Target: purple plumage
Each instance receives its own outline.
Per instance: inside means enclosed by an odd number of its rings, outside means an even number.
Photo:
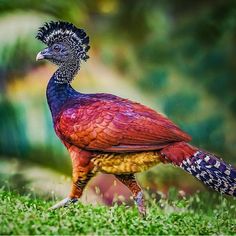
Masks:
[[[221,193],[228,194],[226,195],[236,196],[236,170],[231,166],[220,160],[212,154],[199,150],[193,156],[189,158],[184,160],[180,165],[180,167],[188,172],[200,180],[208,186]]]

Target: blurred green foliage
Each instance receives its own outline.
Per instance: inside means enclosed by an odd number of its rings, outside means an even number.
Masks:
[[[25,132],[25,128],[26,124],[24,118],[22,122],[17,115],[18,115],[17,110],[12,104],[12,103],[7,100],[2,100],[0,104],[0,123],[2,124],[0,127],[0,152],[10,156],[15,155],[24,156],[21,154],[25,154],[29,145],[27,145],[27,137]],[[15,133],[19,134],[18,135],[14,135],[14,133]],[[13,133],[9,132],[11,131],[15,131]]]
[[[19,77],[24,75],[25,74],[31,69],[32,69],[34,65],[35,57],[36,52],[40,50],[39,44],[35,41],[30,40],[30,42],[27,38],[21,39],[23,38],[16,38],[15,42],[12,44],[5,45],[5,47],[1,48],[0,55],[0,79],[1,77],[0,84],[1,86],[0,91],[2,91],[3,92],[6,88],[7,84],[11,82],[15,77]]]
[[[169,193],[169,200],[162,199],[158,204],[154,199],[149,199],[148,212],[146,219],[139,217],[136,207],[129,207],[125,205],[118,206],[118,203],[112,207],[84,205],[77,203],[73,206],[55,211],[48,211],[48,209],[53,203],[53,201],[46,202],[34,195],[21,196],[9,191],[0,189],[0,234],[9,234],[20,235],[24,234],[41,235],[55,234],[64,235],[70,234],[85,235],[183,235],[234,235],[236,222],[235,215],[235,200],[231,199],[223,198],[219,195],[199,194],[183,199],[178,199],[176,191],[171,190]]]
[[[176,117],[179,121],[183,121],[186,120],[190,113],[191,114],[196,108],[197,110],[198,97],[195,95],[191,93],[182,93],[178,92],[167,97],[164,106],[164,112],[170,117]]]
[[[143,78],[140,79],[140,81],[138,81],[138,85],[144,89],[145,90],[147,90],[153,93],[158,93],[159,91],[160,90],[165,89],[168,85],[168,74],[166,70],[154,68],[153,70],[147,71]]]

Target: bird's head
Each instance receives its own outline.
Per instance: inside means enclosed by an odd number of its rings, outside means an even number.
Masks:
[[[45,23],[42,27],[39,28],[36,38],[45,43],[48,47],[38,53],[36,57],[36,60],[46,59],[60,66],[60,65],[71,62],[76,62],[80,63],[81,59],[85,61],[89,58],[87,54],[90,47],[89,44],[89,38],[86,34],[83,29],[79,29],[72,24],[71,23],[59,21],[60,22],[53,22],[53,21],[49,23]]]

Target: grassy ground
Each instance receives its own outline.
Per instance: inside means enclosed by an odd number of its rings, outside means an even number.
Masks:
[[[96,207],[88,205],[84,206],[79,203],[71,207],[54,211],[47,211],[48,207],[52,205],[53,201],[47,201],[31,196],[21,196],[4,190],[0,190],[0,234],[87,234],[112,235],[117,234],[128,235],[167,234],[236,234],[236,199],[228,199],[218,195],[203,194],[194,196],[183,200],[161,200],[157,203],[153,200],[149,200],[148,215],[145,219],[140,218],[136,208],[123,205],[119,206],[115,204],[113,207],[97,206]]]

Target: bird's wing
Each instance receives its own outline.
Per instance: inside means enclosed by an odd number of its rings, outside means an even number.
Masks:
[[[128,100],[115,97],[115,99],[85,99],[79,101],[77,100],[72,102],[63,109],[55,124],[55,128],[58,135],[62,140],[84,149],[107,152],[128,152],[150,150],[158,150],[173,142],[182,141],[190,141],[191,138],[168,119],[155,111],[147,107],[137,103],[132,102]]]

